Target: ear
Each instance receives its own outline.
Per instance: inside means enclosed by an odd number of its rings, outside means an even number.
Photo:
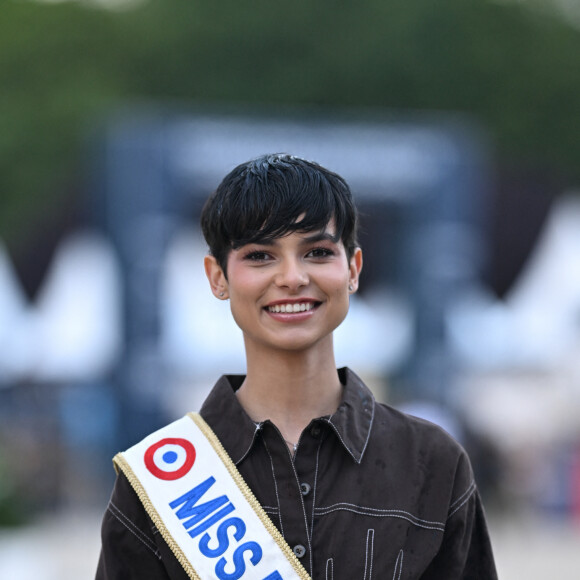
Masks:
[[[205,272],[211,287],[212,292],[218,299],[225,300],[229,297],[228,285],[226,277],[221,267],[213,256],[207,255],[204,259],[204,264]]]
[[[349,262],[349,291],[351,294],[356,292],[358,288],[359,284],[359,279],[360,273],[362,269],[363,263],[363,257],[361,248],[357,247],[354,251],[352,256]]]

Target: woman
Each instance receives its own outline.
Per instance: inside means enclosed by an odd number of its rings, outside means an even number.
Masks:
[[[360,378],[348,368],[336,369],[333,347],[333,332],[347,315],[350,295],[358,289],[363,254],[356,241],[357,214],[348,185],[340,176],[314,163],[288,155],[269,155],[241,164],[228,174],[206,203],[200,220],[209,251],[204,267],[214,296],[229,301],[234,319],[243,332],[247,363],[246,376],[221,376],[200,410],[201,422],[221,444],[260,505],[252,504],[277,542],[282,554],[266,551],[262,543],[245,539],[263,532],[250,528],[226,493],[208,500],[215,478],[207,472],[190,490],[169,502],[165,519],[149,507],[144,489],[122,461],[113,495],[103,523],[103,544],[97,579],[286,578],[276,563],[287,557],[298,577],[336,579],[405,578],[494,580],[496,573],[482,507],[468,458],[463,449],[440,428],[376,402]],[[179,533],[182,525],[197,552],[185,559],[175,538]],[[163,454],[165,468],[151,467],[161,479],[174,458],[173,451]],[[161,447],[151,439],[142,444],[150,459]],[[272,562],[271,573],[256,570],[265,562]]]

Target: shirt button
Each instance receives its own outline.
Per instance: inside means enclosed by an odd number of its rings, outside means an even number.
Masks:
[[[300,485],[300,489],[303,496],[305,496],[309,494],[311,490],[311,486],[307,483],[303,483],[301,484]]]
[[[295,546],[294,545],[293,551],[297,558],[301,558],[305,555],[306,551],[306,549],[303,545],[299,544]]]

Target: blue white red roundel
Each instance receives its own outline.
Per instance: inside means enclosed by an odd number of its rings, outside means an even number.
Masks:
[[[195,448],[191,442],[185,439],[179,438],[165,438],[149,447],[144,454],[144,461],[147,468],[153,475],[162,480],[175,480],[184,476],[189,472],[195,461],[196,455]]]

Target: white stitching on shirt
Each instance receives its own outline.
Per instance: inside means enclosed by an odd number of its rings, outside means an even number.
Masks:
[[[322,444],[325,439],[324,435],[320,440],[317,451],[316,458],[314,479],[312,489],[313,496],[312,501],[312,516],[310,532],[311,536],[313,536],[314,521],[315,517],[316,493],[317,485],[319,469],[319,461]]]
[[[332,422],[333,414],[327,419],[325,419],[333,428],[334,431],[344,446],[355,461],[360,464],[370,440],[374,419],[376,403],[373,398],[372,403],[372,413],[369,424],[367,432],[367,437],[361,451],[359,459],[357,460],[353,452],[345,442],[342,437],[337,428]]]
[[[261,431],[262,425],[262,423],[255,423],[255,429],[253,434],[252,439],[247,449],[238,460],[234,461],[235,465],[238,466],[247,456],[250,452],[255,442],[257,434]]]
[[[337,428],[332,422],[332,417],[325,419],[332,427],[334,432],[353,459],[359,464],[361,463],[363,457],[369,441],[370,439],[373,423],[374,423],[375,405],[373,404],[372,410],[372,414],[369,425],[367,433],[367,437],[365,443],[358,459],[356,458],[354,452],[350,448],[345,442]]]
[[[155,543],[122,512],[114,502],[110,501],[108,508],[112,515],[116,517],[119,521],[129,529],[137,536],[140,536],[141,541],[144,543],[149,543],[149,547],[154,551],[157,551],[157,547]],[[153,526],[153,532],[157,531],[157,527]]]
[[[334,505],[322,508],[315,508],[316,515],[326,515],[330,513],[343,510],[370,516],[375,517],[396,517],[404,519],[417,526],[423,528],[444,531],[446,525],[442,522],[430,521],[421,519],[406,511],[393,509],[387,510],[354,505],[347,503],[334,504]]]
[[[301,503],[305,529],[306,533],[309,552],[310,568],[312,571],[313,563],[313,558],[311,540],[311,535],[308,528],[308,520],[305,507],[304,499],[300,491],[300,483],[298,475],[296,469],[294,461],[291,462],[293,472],[295,477],[296,484],[298,488],[299,492],[299,498]]]
[[[339,439],[344,447],[355,461],[360,464],[360,460],[357,460],[354,454],[345,442],[340,433],[337,429],[335,425],[330,421],[332,420],[327,420],[328,422],[332,427],[336,435]],[[362,460],[362,455],[361,458]]]
[[[282,510],[281,510],[274,465],[273,459],[270,452],[265,438],[262,439],[267,452],[270,459],[274,481],[276,497],[277,498],[280,524],[280,531],[284,537],[284,534],[282,520]],[[311,570],[313,565],[312,558],[312,550],[310,533],[308,527],[308,522],[305,507],[303,496],[299,492],[299,497],[301,502],[305,528],[309,552],[310,564]],[[294,474],[297,487],[300,489],[300,483],[295,466],[294,461],[291,461],[292,469]]]
[[[333,571],[333,560],[334,559],[330,558],[327,560],[326,567],[326,580],[333,580],[334,576]]]
[[[472,490],[475,486],[475,481],[472,481],[466,491],[457,499],[452,503],[451,504],[449,510],[453,510],[455,506],[463,500],[464,496],[469,495]]]
[[[362,461],[362,458],[365,452],[369,442],[374,421],[375,410],[376,404],[374,400],[373,402],[372,409],[372,413],[368,429],[367,436],[365,443],[361,452],[361,456],[359,462]]]
[[[272,516],[277,516],[279,519],[280,517],[280,511],[279,509],[274,507],[275,508],[263,508],[265,513]]]
[[[156,544],[141,530],[111,501],[108,507],[108,511],[131,533],[146,547],[161,561],[161,555],[158,550]]]
[[[374,553],[374,538],[375,530],[370,528],[367,532],[366,550],[364,580],[372,580],[373,555]]]
[[[448,520],[458,511],[459,511],[476,491],[476,485],[473,481],[466,491],[456,501],[451,504],[449,513],[447,519]]]
[[[393,576],[393,580],[400,580],[402,574],[404,553],[402,549],[401,549],[398,554],[395,564],[395,567]]]
[[[415,520],[422,523],[429,524],[444,526],[444,522],[432,521],[423,519],[413,515],[409,512],[403,510],[389,509],[384,509],[376,508],[365,506],[357,506],[357,505],[345,502],[339,502],[341,503],[334,504],[325,508],[317,508],[317,511],[322,511],[326,510],[340,506],[347,506],[360,509],[361,513],[368,512],[376,512],[378,515],[383,514],[388,515],[394,512],[406,514]],[[374,515],[373,513],[368,515]]]
[[[282,518],[282,513],[278,491],[277,482],[274,465],[273,459],[270,452],[267,444],[265,438],[262,438],[263,443],[269,457],[271,464],[272,473],[273,477],[275,491],[278,507],[278,511],[280,526],[280,532],[284,538],[284,534]]]

